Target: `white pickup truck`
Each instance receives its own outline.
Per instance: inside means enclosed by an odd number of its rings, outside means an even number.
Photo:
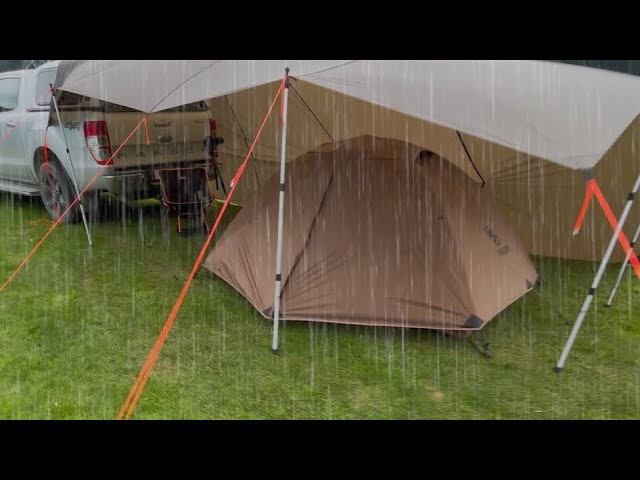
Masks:
[[[58,101],[60,123],[53,106],[49,115],[51,99],[50,84],[54,84],[58,62],[48,62],[37,69],[0,73],[0,190],[24,195],[41,196],[44,206],[55,220],[100,170],[105,170],[85,195],[85,208],[96,206],[99,192],[109,191],[124,199],[161,197],[157,169],[165,167],[203,165],[212,173],[217,154],[216,145],[222,141],[216,135],[216,125],[206,102],[198,102],[152,114],[147,121],[147,132],[143,125],[116,155],[112,165],[103,167],[143,117],[142,112],[62,91]],[[80,219],[77,207],[64,220],[70,223]],[[49,164],[49,169],[45,168],[45,159]]]

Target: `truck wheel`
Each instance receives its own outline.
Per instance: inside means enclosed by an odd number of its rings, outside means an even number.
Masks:
[[[63,214],[76,197],[73,190],[70,182],[63,168],[58,162],[50,161],[48,165],[44,163],[39,167],[38,176],[41,199],[47,211],[53,220],[58,220],[59,216]],[[66,224],[75,223],[81,219],[79,213],[79,208],[75,207],[65,216],[62,222]]]

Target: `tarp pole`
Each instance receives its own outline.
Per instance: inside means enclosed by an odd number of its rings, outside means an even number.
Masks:
[[[85,228],[89,246],[92,246],[92,241],[87,222],[84,208],[82,200],[80,197],[80,191],[78,187],[77,179],[72,159],[70,154],[70,150],[68,144],[61,119],[55,94],[53,90],[53,86],[51,84],[52,94],[52,98],[58,121],[60,128],[62,132],[65,143],[66,152],[68,156],[71,168],[74,186],[76,193],[76,195],[79,199],[79,205],[83,221]]]
[[[284,211],[286,154],[287,123],[288,101],[289,88],[290,84],[288,73],[290,72],[288,66],[285,70],[286,75],[282,111],[282,140],[281,151],[280,174],[279,201],[276,264],[274,303],[274,317],[273,330],[272,353],[278,354],[278,333],[280,309],[281,283],[281,269],[283,234],[283,219]]]
[[[559,373],[563,369],[570,351],[584,319],[591,305],[593,298],[606,269],[606,267],[615,247],[623,227],[630,212],[635,196],[640,188],[640,174],[634,185],[631,193],[629,194],[618,224],[612,236],[602,261],[597,272],[592,285],[586,298],[569,337],[565,345],[560,358],[554,370]]]
[[[609,308],[610,307],[615,296],[618,288],[621,282],[625,272],[630,260],[630,255],[626,255],[623,263],[620,270],[607,302],[606,301],[605,307]],[[640,236],[640,224],[630,244],[632,249],[637,242]]]

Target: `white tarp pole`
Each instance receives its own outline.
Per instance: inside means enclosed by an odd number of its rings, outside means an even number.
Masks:
[[[73,182],[77,197],[80,197],[80,192],[78,186],[77,179],[66,136],[59,112],[56,97],[53,91],[53,86],[51,86],[52,90],[52,98],[58,121],[60,129],[61,129],[65,143],[66,152],[68,156],[72,172]],[[83,204],[82,199],[79,199],[79,205],[83,221],[85,228],[89,246],[92,246],[92,241],[87,222],[84,208]],[[74,199],[69,199],[72,201]]]
[[[620,234],[628,216],[636,194],[640,188],[640,174],[634,185],[632,192],[629,194],[617,227],[613,234],[602,261],[597,272],[593,283],[585,300],[569,337],[562,352],[561,356],[554,370],[557,372],[561,372],[583,321],[591,305],[593,298],[605,271],[609,260],[618,241],[619,234]]]
[[[287,126],[288,98],[289,88],[288,66],[285,70],[286,74],[283,105],[282,120],[282,139],[281,152],[280,175],[279,200],[276,266],[274,304],[274,315],[272,351],[276,355],[278,352],[278,333],[280,309],[281,281],[281,264],[282,256],[284,201],[285,191],[285,169]]]
[[[630,256],[627,255],[622,265],[617,278],[609,296],[608,300],[604,306],[608,308],[611,307],[612,302],[616,294],[618,288],[622,280],[622,278],[630,260]],[[630,244],[631,248],[633,248],[640,236],[640,224]]]

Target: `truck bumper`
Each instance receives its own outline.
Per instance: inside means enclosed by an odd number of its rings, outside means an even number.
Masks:
[[[117,195],[124,199],[161,198],[161,192],[159,179],[156,168],[147,168],[143,170],[132,170],[120,171],[116,170],[112,167],[108,167],[104,173],[96,182],[92,190],[105,190]],[[204,163],[198,164],[182,165],[185,167],[202,166],[210,170],[210,165]]]

